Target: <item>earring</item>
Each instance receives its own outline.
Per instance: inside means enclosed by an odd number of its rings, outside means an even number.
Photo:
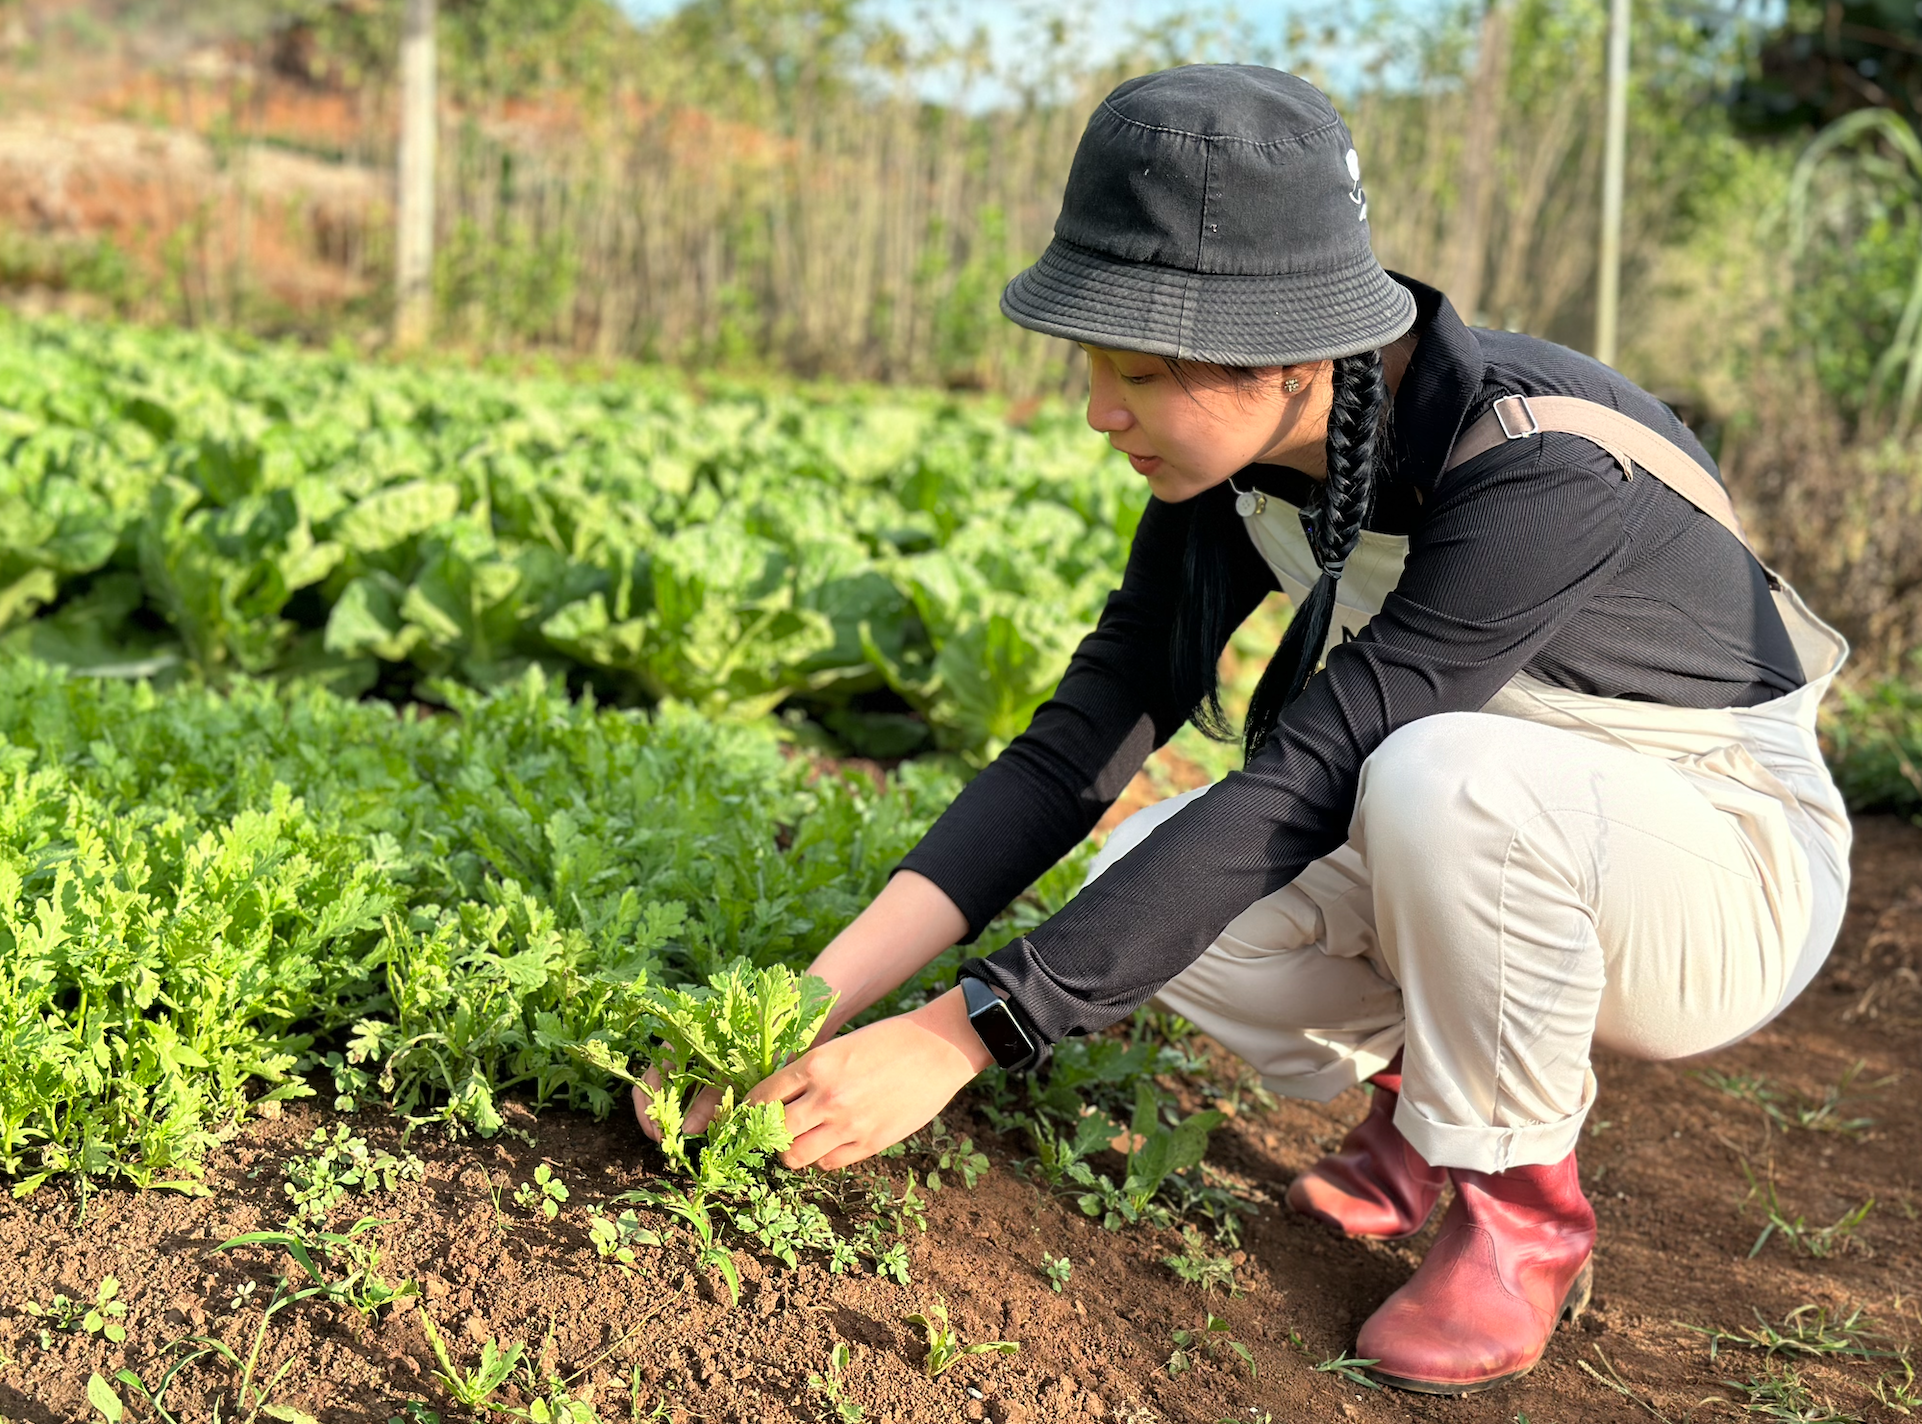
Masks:
[[[1303,383],[1297,378],[1290,377],[1283,380],[1282,387],[1285,393],[1292,394],[1299,392]]]

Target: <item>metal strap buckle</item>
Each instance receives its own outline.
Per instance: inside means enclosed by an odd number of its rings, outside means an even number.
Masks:
[[[1539,434],[1542,427],[1526,396],[1517,394],[1500,398],[1493,404],[1492,409],[1506,439],[1510,441]],[[1528,429],[1518,429],[1511,427],[1506,408],[1517,403],[1528,421]]]

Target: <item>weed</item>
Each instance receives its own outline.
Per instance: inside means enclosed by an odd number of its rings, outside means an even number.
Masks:
[[[418,1401],[401,1401],[398,1406],[399,1412],[388,1419],[385,1424],[441,1424],[441,1415]]]
[[[1054,1291],[1058,1294],[1062,1293],[1069,1282],[1073,1269],[1073,1261],[1067,1256],[1056,1257],[1044,1251],[1042,1256],[1044,1274]]]
[[[363,1138],[351,1134],[347,1124],[338,1124],[331,1135],[325,1127],[317,1128],[308,1140],[309,1154],[290,1158],[283,1166],[284,1190],[302,1220],[320,1223],[337,1203],[351,1191],[365,1196],[377,1191],[393,1192],[403,1181],[422,1181],[425,1167],[420,1157],[410,1153],[400,1158],[384,1150],[373,1152]]]
[[[1182,1236],[1185,1249],[1181,1254],[1162,1257],[1163,1262],[1184,1282],[1201,1287],[1205,1293],[1223,1289],[1231,1296],[1239,1294],[1234,1265],[1228,1257],[1212,1253],[1203,1234],[1192,1225],[1183,1225]]]
[[[47,1328],[41,1332],[44,1338],[50,1330],[71,1331],[77,1328],[89,1334],[97,1334],[116,1344],[127,1340],[127,1331],[118,1321],[126,1315],[126,1304],[118,1299],[119,1283],[114,1275],[106,1275],[98,1287],[92,1302],[73,1299],[57,1293],[46,1306],[32,1301],[23,1302],[21,1308],[27,1316],[47,1322]]]
[[[549,1221],[555,1220],[562,1204],[568,1199],[569,1192],[548,1163],[543,1162],[536,1166],[533,1182],[521,1184],[514,1193],[514,1202],[525,1211],[538,1211]]]
[[[1724,1384],[1743,1398],[1743,1412],[1793,1424],[1860,1424],[1860,1415],[1841,1412],[1830,1401],[1816,1397],[1794,1368],[1771,1360],[1760,1375],[1754,1375],[1745,1381],[1725,1380]]]
[[[410,1279],[391,1285],[378,1273],[379,1255],[377,1242],[360,1239],[383,1223],[370,1216],[359,1221],[345,1233],[316,1232],[302,1228],[297,1219],[290,1219],[283,1231],[248,1233],[219,1244],[217,1252],[247,1245],[278,1246],[285,1250],[311,1281],[313,1289],[303,1294],[319,1294],[354,1308],[371,1322],[382,1308],[419,1296],[419,1286]],[[340,1281],[328,1281],[315,1263],[316,1252],[331,1260],[341,1256],[349,1268]]]
[[[1805,1216],[1789,1217],[1780,1203],[1771,1172],[1759,1183],[1747,1159],[1740,1164],[1751,1189],[1744,1205],[1759,1198],[1766,1217],[1765,1225],[1747,1255],[1751,1259],[1757,1256],[1772,1236],[1779,1234],[1795,1249],[1813,1257],[1824,1258],[1846,1250],[1854,1243],[1860,1251],[1867,1249],[1853,1242],[1854,1233],[1875,1207],[1875,1199],[1869,1198],[1829,1226],[1810,1227]]]
[[[1345,1352],[1313,1364],[1314,1371],[1335,1375],[1351,1384],[1372,1389],[1379,1389],[1382,1385],[1365,1372],[1371,1367],[1379,1363],[1379,1359],[1350,1357]]]
[[[1578,1360],[1578,1364],[1583,1371],[1612,1392],[1617,1394],[1647,1413],[1661,1424],[1675,1424],[1649,1400],[1642,1398],[1622,1377],[1614,1365],[1607,1358],[1598,1344],[1593,1349],[1603,1368],[1599,1371],[1585,1360]]]
[[[808,1377],[809,1388],[822,1395],[834,1418],[844,1424],[858,1424],[864,1417],[863,1407],[845,1398],[846,1379],[849,1363],[849,1348],[845,1342],[835,1344],[831,1352],[825,1374],[811,1372]]]
[[[906,1323],[919,1327],[925,1334],[928,1352],[924,1364],[925,1373],[931,1379],[938,1377],[955,1364],[968,1357],[989,1354],[1014,1354],[1021,1348],[1017,1342],[999,1341],[964,1344],[950,1323],[945,1302],[937,1297],[935,1304],[923,1312],[905,1316]]]
[[[935,1158],[935,1164],[926,1172],[925,1181],[930,1192],[939,1192],[942,1188],[941,1172],[952,1172],[960,1175],[964,1187],[971,1191],[991,1167],[986,1155],[976,1149],[970,1137],[964,1136],[956,1138],[947,1132],[941,1118],[937,1116],[929,1127],[929,1151]]]
[[[618,1217],[610,1218],[597,1212],[589,1220],[589,1238],[601,1259],[612,1261],[624,1269],[635,1266],[634,1246],[659,1246],[663,1243],[658,1233],[641,1225],[632,1209],[622,1211]]]
[[[1840,1082],[1825,1089],[1819,1102],[1798,1096],[1791,1101],[1769,1085],[1771,1080],[1761,1075],[1733,1075],[1705,1069],[1694,1074],[1699,1080],[1739,1100],[1761,1108],[1771,1123],[1786,1130],[1834,1133],[1858,1140],[1874,1125],[1873,1117],[1844,1117],[1841,1112],[1842,1105],[1849,1097],[1875,1093],[1895,1082],[1894,1075],[1857,1087],[1857,1081],[1867,1062],[1859,1059],[1843,1076]]]
[[[524,1355],[525,1347],[520,1341],[503,1351],[493,1336],[483,1344],[480,1365],[473,1371],[462,1370],[453,1361],[439,1331],[424,1308],[419,1313],[425,1335],[439,1365],[436,1375],[451,1396],[465,1408],[478,1411],[507,1380]]]
[[[1232,1337],[1232,1327],[1224,1320],[1210,1313],[1207,1317],[1205,1326],[1197,1330],[1177,1329],[1170,1333],[1175,1348],[1165,1365],[1171,1379],[1193,1369],[1203,1358],[1213,1360],[1222,1350],[1229,1350],[1239,1357],[1249,1370],[1251,1379],[1258,1379],[1258,1367],[1250,1349]]]
[[[1848,1357],[1866,1360],[1903,1358],[1902,1352],[1878,1348],[1872,1343],[1887,1340],[1860,1308],[1843,1318],[1832,1318],[1826,1308],[1807,1303],[1788,1312],[1780,1327],[1772,1325],[1756,1311],[1757,1326],[1739,1332],[1680,1323],[1683,1328],[1706,1338],[1712,1360],[1726,1347],[1757,1350],[1771,1356],[1782,1354],[1812,1357]]]

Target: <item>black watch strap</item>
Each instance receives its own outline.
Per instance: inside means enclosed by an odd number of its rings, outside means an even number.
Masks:
[[[985,981],[971,976],[962,976],[960,982],[970,1023],[999,1066],[1008,1071],[1018,1072],[1030,1070],[1037,1065],[1043,1053],[1013,1010]]]

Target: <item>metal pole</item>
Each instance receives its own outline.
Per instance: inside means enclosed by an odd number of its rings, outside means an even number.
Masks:
[[[1630,0],[1612,0],[1608,52],[1603,204],[1596,316],[1595,357],[1605,364],[1614,365],[1617,355],[1630,38]]]
[[[431,329],[436,131],[436,0],[406,0],[401,53],[402,117],[398,168],[395,339],[397,347],[410,348],[425,344]]]

